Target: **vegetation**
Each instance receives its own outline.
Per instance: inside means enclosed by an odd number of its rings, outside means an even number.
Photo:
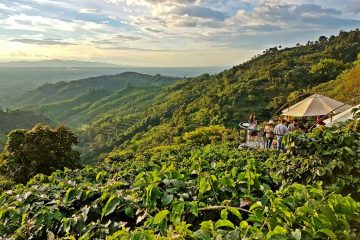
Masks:
[[[317,128],[307,135],[297,131],[284,137],[287,153],[278,153],[273,150],[238,150],[235,126],[251,112],[262,118],[267,118],[290,97],[320,89],[339,98],[340,88],[330,88],[336,85],[350,89],[346,99],[357,95],[359,63],[355,62],[360,49],[360,31],[356,30],[328,38],[320,37],[318,41],[302,46],[280,50],[276,47],[266,50],[263,55],[216,75],[205,75],[172,83],[175,79],[147,75],[134,86],[117,76],[43,86],[28,95],[28,103],[41,104],[33,108],[55,118],[85,128],[81,133],[81,146],[90,160],[101,155],[102,162],[78,169],[79,152],[72,148],[77,142],[76,136],[65,127],[52,128],[40,125],[30,130],[14,130],[9,134],[4,152],[0,158],[0,187],[4,189],[0,194],[0,237],[8,239],[265,239],[360,239],[360,225],[359,162],[360,156],[360,120],[356,119],[327,128]],[[47,106],[41,101],[50,101]]]
[[[360,204],[356,189],[349,191],[341,187],[355,183],[356,174],[352,179],[345,176],[348,170],[342,171],[340,166],[352,165],[354,160],[360,157],[360,146],[357,145],[342,158],[338,159],[348,146],[349,142],[359,142],[359,120],[355,120],[343,126],[332,127],[324,132],[316,130],[309,137],[296,133],[288,138],[289,147],[294,142],[301,141],[297,147],[289,148],[289,153],[277,155],[272,151],[239,151],[234,146],[225,144],[195,147],[191,144],[141,152],[136,152],[133,156],[113,153],[107,163],[75,170],[57,171],[50,176],[38,175],[31,179],[26,186],[20,185],[0,195],[0,235],[6,238],[23,239],[106,239],[282,239],[357,239],[360,235]],[[340,171],[334,170],[331,179],[314,177],[311,182],[303,184],[296,182],[309,177],[306,161],[311,163],[315,159],[328,159],[324,166],[326,170],[333,161]],[[277,163],[288,158],[292,160],[299,156],[305,161],[296,172],[299,178],[288,179],[287,165]],[[320,141],[326,142],[326,147],[308,152]],[[347,134],[342,142],[334,141],[340,131]],[[329,149],[338,155],[328,154]]]
[[[85,163],[90,163],[109,152],[114,148],[140,150],[174,143],[186,132],[190,132],[201,126],[219,125],[229,129],[237,128],[239,121],[245,121],[249,114],[255,113],[260,120],[267,120],[281,106],[286,102],[289,94],[294,95],[305,92],[320,84],[332,80],[345,69],[353,69],[353,62],[357,60],[357,55],[360,51],[360,30],[347,32],[341,31],[338,36],[322,37],[317,41],[290,48],[279,49],[275,47],[267,50],[261,55],[255,57],[249,61],[215,75],[206,75],[184,80],[179,80],[158,76],[141,75],[133,73],[104,77],[93,78],[69,83],[60,83],[52,85],[45,85],[32,92],[27,93],[23,102],[37,104],[33,109],[59,122],[64,123],[71,127],[80,128],[79,137],[81,149]]]
[[[155,99],[151,104],[151,108],[141,108],[129,115],[120,114],[121,118],[111,112],[101,117],[87,127],[80,137],[88,143],[91,138],[91,144],[85,144],[85,149],[94,153],[87,159],[91,159],[114,148],[140,150],[163,145],[169,145],[186,132],[192,131],[201,126],[222,125],[228,128],[237,128],[239,121],[245,121],[250,113],[255,113],[260,120],[267,120],[280,107],[285,103],[289,94],[295,90],[305,92],[322,82],[330,81],[345,68],[352,68],[360,49],[360,30],[348,32],[341,32],[338,36],[317,42],[310,42],[306,45],[279,50],[271,49],[245,63],[213,76],[205,75],[186,81],[179,81],[163,88],[164,94],[160,94],[161,98]],[[325,71],[327,68],[336,66],[332,72]],[[120,126],[125,123],[129,124],[123,131]],[[131,121],[137,118],[141,121]]]
[[[288,153],[280,157],[271,158],[267,160],[267,166],[271,169],[270,173],[274,180],[277,176],[281,176],[277,181],[296,182],[306,184],[320,181],[329,186],[338,188],[330,190],[340,192],[344,194],[350,194],[357,199],[360,199],[359,189],[360,173],[360,167],[358,163],[360,159],[359,155],[360,149],[360,120],[349,123],[338,123],[335,126],[323,128],[315,128],[312,133],[306,134],[299,131],[284,137],[287,144]]]
[[[343,102],[351,102],[354,104],[360,103],[360,53],[358,57],[359,60],[355,62],[353,67],[350,70],[346,71],[342,74],[335,80],[330,81],[319,85],[313,88],[310,92],[316,92],[320,94],[325,95]]]
[[[0,174],[10,180],[19,183],[26,183],[30,178],[38,173],[49,174],[58,169],[70,168],[74,168],[78,166],[80,154],[76,151],[72,149],[73,144],[77,144],[77,139],[72,132],[62,126],[53,129],[48,126],[38,125],[31,130],[15,130],[9,133],[4,153],[0,157]]]
[[[67,100],[83,95],[95,90],[100,90],[108,95],[112,92],[130,87],[150,87],[166,85],[174,82],[177,78],[158,75],[152,76],[154,75],[143,74],[132,72],[125,72],[120,74],[107,76],[107,75],[95,77],[79,80],[68,82],[61,81],[54,84],[45,84],[32,91],[28,92],[19,99],[18,105],[23,106],[46,104]],[[92,102],[98,98],[93,98]]]

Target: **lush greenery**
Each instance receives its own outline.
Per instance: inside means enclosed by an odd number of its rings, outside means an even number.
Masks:
[[[47,84],[27,94],[23,99],[23,103],[38,104],[32,108],[59,122],[75,128],[81,128],[79,139],[86,162],[92,162],[102,154],[110,152],[114,147],[124,149],[143,149],[172,144],[186,132],[192,131],[201,126],[222,125],[230,129],[236,127],[240,121],[246,120],[249,114],[255,113],[259,119],[267,120],[281,106],[286,102],[289,95],[296,96],[322,83],[335,79],[343,70],[353,68],[353,62],[357,60],[357,55],[360,51],[360,30],[356,30],[348,32],[341,31],[338,36],[332,36],[328,38],[321,36],[318,41],[311,42],[291,48],[274,47],[266,50],[263,54],[255,57],[247,62],[215,75],[206,74],[198,77],[174,82],[174,78],[127,73],[119,75],[86,79],[69,83]],[[359,85],[353,80],[353,87],[351,93],[355,93]]]
[[[0,176],[5,177],[10,180],[19,183],[25,183],[33,176],[39,173],[50,174],[58,169],[70,168],[74,168],[79,166],[80,153],[72,149],[73,145],[78,143],[75,135],[65,127],[61,126],[54,129],[48,126],[42,125],[38,125],[30,130],[14,130],[9,133],[4,152],[0,156]]]
[[[321,181],[328,185],[336,188],[331,191],[339,191],[345,194],[350,194],[357,199],[360,199],[360,190],[359,186],[360,178],[360,167],[359,163],[360,157],[360,120],[349,123],[339,123],[335,126],[323,128],[315,128],[312,133],[306,134],[299,131],[284,137],[287,144],[288,153],[280,157],[276,157],[268,159],[267,164],[270,170],[270,174],[274,179],[280,176],[278,181],[295,182],[306,184],[314,182]]]
[[[306,162],[311,162],[315,159],[327,159],[328,163],[334,162],[336,166],[355,165],[360,158],[359,120],[355,120],[342,127],[332,127],[324,132],[316,130],[307,137],[298,133],[290,136],[288,140],[289,153],[277,155],[274,151],[239,151],[234,146],[226,144],[199,146],[195,147],[191,144],[172,145],[167,148],[137,152],[133,155],[111,153],[106,163],[95,166],[88,166],[83,169],[58,171],[49,176],[37,175],[28,182],[26,186],[20,185],[0,195],[0,234],[6,238],[23,239],[78,239],[93,239],[97,238],[118,239],[308,239],[358,239],[360,235],[360,203],[355,201],[352,196],[359,200],[356,189],[344,192],[343,186],[355,183],[358,176],[346,177],[349,167],[342,171],[333,170],[331,180],[306,169]],[[288,166],[277,162],[292,159],[300,156],[305,162],[297,167],[304,171],[296,171],[298,178],[288,179]],[[313,145],[325,142],[327,145],[309,152]],[[339,131],[345,134],[344,141],[336,141]],[[302,185],[304,179],[308,179],[309,171],[312,181]],[[353,142],[358,142],[348,149],[349,139]],[[325,173],[329,166],[324,164]],[[290,166],[289,173],[295,171]],[[298,144],[291,148],[293,142]],[[331,149],[332,154],[327,155]]]
[[[322,36],[317,41],[291,48],[281,49],[274,47],[245,63],[213,76],[205,75],[190,79],[178,80],[171,78],[131,73],[44,86],[26,95],[27,103],[39,104],[34,109],[56,119],[84,129],[81,133],[81,145],[91,159],[100,155],[103,161],[95,165],[78,168],[79,154],[73,147],[78,138],[65,127],[52,128],[40,125],[31,130],[14,130],[9,134],[5,150],[0,159],[0,186],[7,190],[0,193],[0,236],[7,239],[222,239],[360,239],[360,196],[359,192],[360,120],[354,120],[327,128],[316,128],[310,133],[294,132],[284,138],[288,152],[279,154],[273,150],[237,150],[237,143],[240,137],[234,127],[250,113],[256,113],[259,118],[267,118],[289,98],[318,89],[339,99],[340,91],[349,88],[348,95],[341,100],[349,100],[359,93],[359,63],[355,62],[360,51],[360,31],[356,30],[327,38]],[[23,183],[13,187],[13,182]]]
[[[325,95],[343,102],[351,102],[355,104],[360,102],[360,54],[358,60],[350,70],[346,71],[342,74],[335,80],[330,81],[319,85],[313,88],[310,92],[315,92],[320,94]]]
[[[107,96],[112,92],[130,87],[143,87],[160,86],[175,82],[177,78],[158,75],[155,76],[151,75],[132,72],[125,72],[120,74],[107,76],[107,75],[66,82],[62,81],[54,84],[45,84],[32,91],[28,92],[19,99],[18,105],[25,105],[25,106],[37,104],[47,104],[71,99],[95,90],[101,90],[108,93]],[[94,98],[93,101],[97,99],[98,98]]]
[[[308,88],[333,79],[345,68],[351,68],[360,50],[360,30],[348,32],[342,32],[337,36],[322,41],[310,42],[306,45],[283,49],[273,48],[245,63],[213,76],[205,75],[188,80],[183,80],[160,89],[156,97],[142,99],[138,97],[131,101],[134,111],[128,112],[128,108],[114,107],[105,114],[97,116],[96,120],[89,122],[90,126],[85,129],[80,138],[83,143],[84,148],[98,156],[101,152],[109,152],[114,146],[129,149],[143,149],[172,144],[176,138],[199,127],[218,124],[230,128],[236,127],[239,121],[247,119],[249,113],[255,113],[259,119],[268,119],[279,107],[285,103],[288,95],[295,90],[304,91]]]

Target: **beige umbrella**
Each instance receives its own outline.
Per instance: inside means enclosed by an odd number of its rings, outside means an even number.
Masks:
[[[355,108],[360,108],[360,104],[356,106],[345,111],[325,120],[324,121],[328,127],[329,126],[330,126],[337,122],[340,122],[348,120],[353,118],[352,110]]]
[[[311,96],[288,108],[282,111],[282,115],[298,117],[307,116],[313,116],[326,115],[332,112],[336,114],[344,111],[352,107],[351,106],[335,100],[318,94],[315,94]]]

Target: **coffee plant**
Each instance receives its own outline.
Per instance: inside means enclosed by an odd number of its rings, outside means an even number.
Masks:
[[[56,171],[50,176],[38,174],[25,185],[17,185],[10,190],[2,192],[0,196],[0,235],[5,239],[140,239],[320,239],[360,239],[360,203],[356,201],[346,187],[354,184],[358,175],[352,175],[358,166],[359,150],[352,147],[359,143],[358,122],[352,122],[344,126],[336,126],[329,129],[315,130],[307,136],[296,134],[289,136],[288,143],[289,153],[279,155],[273,150],[239,150],[227,145],[210,145],[199,147],[185,146],[158,149],[154,151],[139,153],[111,155],[106,163],[75,170]],[[333,174],[326,173],[334,160],[343,162],[341,166],[352,165],[333,170]],[[324,168],[325,174],[318,174],[320,166]],[[322,148],[318,149],[316,144],[321,144]]]

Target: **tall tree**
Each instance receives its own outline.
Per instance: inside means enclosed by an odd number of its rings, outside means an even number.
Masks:
[[[24,183],[30,178],[38,173],[49,174],[58,169],[69,168],[76,168],[79,164],[80,156],[79,152],[72,149],[73,145],[78,143],[77,138],[73,133],[64,126],[60,126],[54,129],[45,125],[37,125],[31,130],[15,130],[9,133],[4,152],[0,158],[0,173],[18,183]]]

